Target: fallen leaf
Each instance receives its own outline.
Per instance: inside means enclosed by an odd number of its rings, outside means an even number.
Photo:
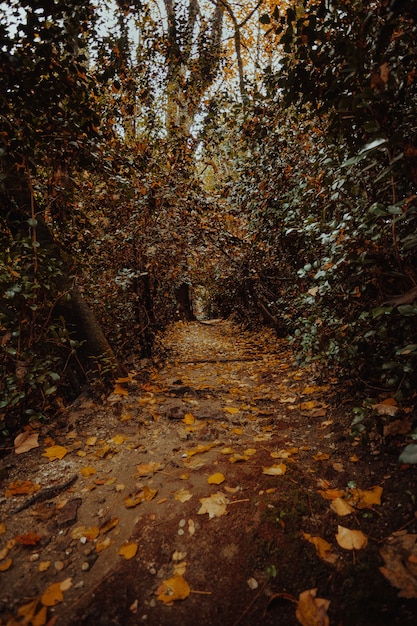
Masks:
[[[136,554],[138,549],[138,545],[137,544],[133,542],[129,542],[129,543],[124,544],[120,549],[118,554],[128,560],[132,559]]]
[[[327,612],[331,601],[320,598],[316,598],[317,589],[311,589],[300,593],[296,611],[296,618],[302,626],[329,626],[329,619]]]
[[[64,458],[68,451],[65,447],[59,445],[55,445],[45,449],[45,451],[42,455],[42,456],[46,457],[51,461]]]
[[[337,498],[342,498],[345,494],[345,492],[341,490],[337,489],[327,489],[323,490],[319,490],[318,493],[324,498],[329,500],[333,500]]]
[[[19,607],[17,611],[18,615],[25,618],[24,622],[30,623],[36,613],[36,609],[39,601],[37,597],[35,599]]]
[[[312,456],[313,460],[317,461],[326,460],[330,458],[330,455],[326,453],[319,452]]]
[[[42,538],[42,537],[31,531],[27,533],[19,535],[14,538],[16,544],[29,546],[30,545],[37,545]]]
[[[39,564],[38,568],[38,572],[42,573],[48,570],[51,564],[51,562],[49,561],[41,561]]]
[[[383,490],[383,488],[379,486],[376,486],[369,490],[362,490],[358,488],[354,488],[349,490],[350,501],[355,507],[360,508],[372,508],[373,504],[380,505],[381,503],[381,497]]]
[[[239,427],[233,427],[235,428],[231,428],[230,432],[233,434],[241,435],[243,433],[243,429]]]
[[[96,526],[88,527],[84,526],[80,526],[71,530],[71,535],[72,539],[80,539],[85,538],[89,541],[94,541],[98,537],[99,533],[99,528]]]
[[[240,411],[240,409],[236,407],[223,407],[223,411],[224,411],[232,415],[235,415],[239,413]]]
[[[86,439],[85,445],[90,446],[94,446],[96,444],[97,440],[97,436],[92,436]]]
[[[225,477],[222,473],[218,472],[219,473],[212,474],[212,475],[208,477],[207,481],[209,484],[213,484],[218,485],[224,482],[225,481]]]
[[[153,489],[146,485],[145,485],[143,489],[134,496],[129,496],[125,499],[124,503],[127,508],[132,508],[145,501],[149,501],[153,499],[159,491],[157,489]]]
[[[279,463],[281,464],[275,464],[269,467],[263,467],[263,469],[262,473],[266,475],[275,476],[282,475],[286,473],[287,468],[285,464],[283,463]]]
[[[0,535],[4,534],[6,531],[6,526],[4,522],[0,522]]]
[[[99,534],[105,534],[117,526],[119,522],[119,518],[116,517],[109,520],[102,524],[99,528]]]
[[[61,582],[54,583],[47,588],[44,592],[41,597],[41,603],[45,606],[51,607],[63,601],[63,592],[69,589],[72,585],[72,578],[68,578]]]
[[[113,542],[110,537],[106,537],[103,541],[98,540],[95,544],[95,549],[97,553],[101,553],[103,550],[108,548]]]
[[[137,476],[146,476],[154,473],[159,470],[163,467],[161,463],[157,462],[151,462],[143,464],[137,465],[136,466],[136,470]]]
[[[12,497],[18,495],[27,495],[32,494],[36,492],[40,489],[40,485],[36,483],[32,483],[30,480],[20,480],[12,482],[6,489],[5,494],[6,497]]]
[[[400,590],[398,596],[405,598],[417,598],[417,569],[416,565],[417,555],[417,534],[405,534],[400,536],[390,537],[388,542],[381,548],[380,553],[384,561],[384,566],[379,568],[381,573],[386,577],[393,586]]]
[[[214,517],[219,517],[227,513],[227,505],[229,501],[225,495],[220,492],[216,493],[211,495],[210,497],[200,498],[202,505],[197,513],[200,515],[207,513],[210,520]]]
[[[378,415],[383,415],[394,416],[399,410],[396,400],[393,398],[387,398],[383,402],[372,405],[372,409],[377,412]]]
[[[129,395],[129,393],[127,389],[123,386],[123,384],[116,383],[113,390],[113,394],[116,395],[121,395],[125,396]]]
[[[20,454],[24,453],[34,448],[39,447],[38,438],[40,433],[34,433],[30,431],[26,431],[19,434],[14,440],[15,453]]]
[[[188,489],[181,488],[174,492],[174,499],[181,502],[185,502],[191,499],[192,495]]]
[[[40,610],[33,618],[31,621],[31,626],[45,626],[47,619],[47,607],[43,605]]]
[[[316,407],[317,403],[315,400],[309,400],[311,401],[302,402],[301,405],[301,410],[304,411],[309,411]]]
[[[368,542],[366,535],[362,531],[358,530],[351,530],[347,528],[338,525],[338,532],[335,536],[339,546],[347,550],[358,550],[366,547]]]
[[[354,508],[347,502],[344,499],[340,498],[336,498],[331,502],[330,506],[331,510],[335,512],[336,514],[340,516],[344,516],[350,514],[354,511]]]
[[[191,413],[186,413],[181,421],[186,424],[189,425],[191,425],[195,423],[195,418],[193,414]]]
[[[97,471],[94,467],[90,466],[88,466],[81,469],[81,473],[84,477],[88,477],[97,473]]]
[[[123,436],[125,435],[118,434],[120,435],[115,435],[112,440],[117,445],[121,445],[126,441],[127,437]]]
[[[190,595],[191,590],[185,578],[181,575],[178,574],[167,580],[164,580],[155,593],[158,595],[158,599],[167,605],[172,605],[174,601],[186,599]]]
[[[9,558],[2,561],[0,563],[0,572],[4,572],[11,568],[12,562],[13,562],[11,558]]]
[[[321,558],[325,558],[331,551],[332,547],[330,543],[320,537],[316,536],[312,536],[311,534],[307,533],[302,533],[304,538],[315,546],[317,554]]]
[[[218,444],[219,443],[215,442],[213,443],[204,445],[200,443],[197,447],[186,451],[186,457],[189,458],[195,455],[195,454],[199,454],[208,451],[212,448],[218,445]]]

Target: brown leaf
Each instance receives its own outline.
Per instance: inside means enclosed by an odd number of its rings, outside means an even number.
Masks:
[[[395,537],[391,537],[388,543],[381,548],[380,553],[384,561],[385,565],[380,568],[381,573],[389,580],[392,585],[400,590],[398,596],[405,598],[417,598],[417,534],[406,534]]]
[[[214,517],[219,517],[227,513],[227,509],[228,499],[223,493],[217,492],[209,497],[203,498],[199,498],[202,505],[197,513],[199,515],[203,514],[208,513],[210,520]]]
[[[14,539],[17,544],[24,545],[37,545],[42,538],[42,537],[31,531],[25,534],[17,535]]]
[[[368,542],[366,535],[362,531],[358,530],[351,530],[347,528],[338,525],[338,532],[336,535],[336,539],[339,546],[347,550],[358,550],[366,547]]]
[[[29,431],[25,431],[17,436],[14,441],[15,453],[20,454],[24,453],[34,448],[39,447],[38,438],[40,433],[36,433]]]
[[[321,598],[316,598],[317,589],[311,589],[300,593],[296,611],[296,617],[302,626],[329,626],[329,618],[327,614],[327,611],[331,601]]]
[[[36,483],[33,483],[29,480],[17,480],[19,481],[12,482],[7,488],[5,492],[5,497],[12,497],[18,495],[27,495],[32,494],[36,492],[40,489],[40,485]]]

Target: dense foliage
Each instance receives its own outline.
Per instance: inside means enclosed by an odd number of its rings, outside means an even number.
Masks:
[[[116,3],[113,28],[103,32],[99,15],[89,3],[10,2],[3,3],[4,20],[0,29],[1,198],[0,411],[5,432],[33,415],[40,416],[78,393],[87,380],[106,384],[108,376],[151,355],[157,331],[179,316],[191,319],[191,290],[195,308],[208,315],[233,315],[246,323],[266,322],[292,340],[299,362],[318,361],[323,377],[334,369],[352,379],[400,394],[413,394],[417,380],[416,287],[417,83],[416,10],[412,1],[306,0],[288,8],[288,2],[264,3],[200,2]]]

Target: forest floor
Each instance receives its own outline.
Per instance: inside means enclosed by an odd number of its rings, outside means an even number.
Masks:
[[[83,396],[54,422],[26,432],[0,463],[0,624],[63,625],[242,626],[267,625],[342,626],[411,626],[417,623],[416,466],[400,466],[397,460],[414,413],[394,406],[391,399],[374,392],[380,420],[391,423],[381,434],[372,431],[366,443],[351,437],[352,408],[360,403],[334,378],[321,379],[316,369],[296,367],[289,345],[268,331],[248,333],[226,321],[178,323],[161,339],[168,355],[161,367],[138,370],[117,384],[113,392],[102,404]]]

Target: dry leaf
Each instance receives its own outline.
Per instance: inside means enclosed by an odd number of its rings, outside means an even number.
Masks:
[[[148,486],[144,486],[144,488],[134,496],[130,496],[125,499],[124,503],[127,508],[132,508],[145,501],[149,501],[153,499],[159,491],[157,489],[153,489]]]
[[[97,440],[97,436],[92,436],[86,439],[85,445],[90,446],[94,446],[96,444]]]
[[[84,477],[88,477],[97,473],[97,471],[94,467],[90,466],[88,466],[81,469],[81,473]]]
[[[232,415],[235,415],[239,413],[240,411],[240,409],[236,407],[223,407],[223,411],[224,411]]]
[[[103,523],[99,528],[99,532],[100,534],[104,534],[108,532],[117,526],[119,522],[119,518],[116,517],[109,520]]]
[[[167,580],[164,580],[155,593],[158,595],[158,599],[167,605],[171,605],[174,601],[186,599],[189,595],[191,591],[187,582],[183,576],[178,574]]]
[[[159,470],[163,467],[161,463],[157,462],[151,462],[143,464],[137,465],[136,464],[136,468],[137,476],[147,476],[154,473]]]
[[[42,456],[46,457],[51,461],[64,458],[68,451],[65,447],[59,445],[55,445],[45,449],[45,451],[42,455]]]
[[[5,495],[7,497],[12,497],[18,495],[27,495],[32,494],[36,492],[40,489],[40,485],[36,483],[33,483],[29,480],[18,480],[13,482],[6,488]]]
[[[347,528],[338,525],[338,532],[335,536],[339,546],[347,550],[358,550],[366,547],[368,542],[366,535],[362,531],[358,530],[351,530]]]
[[[350,501],[355,507],[360,508],[372,508],[373,504],[380,505],[381,503],[381,497],[383,490],[383,488],[379,486],[376,486],[369,490],[362,490],[358,488],[350,489],[349,494],[351,498]]]
[[[219,443],[215,442],[213,443],[204,445],[200,443],[197,447],[186,451],[186,455],[188,458],[194,456],[195,454],[199,454],[208,451],[212,448],[218,445],[218,444]]]
[[[388,543],[381,548],[380,553],[385,562],[384,566],[379,568],[381,572],[390,582],[394,586],[399,589],[399,597],[408,598],[417,598],[417,568],[416,564],[417,560],[417,534],[406,534],[401,536],[391,537]]]
[[[38,598],[37,598],[24,605],[18,608],[17,613],[20,616],[25,618],[24,622],[29,623],[33,618],[36,612],[36,610],[38,603]]]
[[[213,484],[218,485],[224,482],[225,481],[225,477],[222,473],[218,472],[219,473],[212,474],[212,475],[208,477],[207,481],[209,484]]]
[[[41,602],[44,606],[48,606],[50,607],[54,606],[58,603],[63,601],[63,592],[69,589],[72,585],[72,578],[68,578],[63,581],[55,583],[49,586],[44,592],[41,597]]]
[[[266,475],[276,476],[285,474],[287,469],[286,465],[283,463],[279,463],[281,464],[275,464],[269,467],[263,467],[263,469],[262,473]]]
[[[376,411],[379,415],[383,415],[394,416],[399,410],[396,400],[393,398],[387,398],[383,402],[373,405],[372,404],[372,409]]]
[[[122,445],[127,439],[128,438],[123,435],[122,435],[118,434],[120,435],[115,435],[113,438],[113,442],[117,445]]]
[[[123,384],[116,383],[114,388],[113,390],[113,394],[117,395],[121,395],[125,396],[129,395],[129,393],[127,389],[123,386]]]
[[[229,501],[225,495],[221,492],[217,492],[209,497],[203,498],[199,498],[202,505],[197,513],[201,515],[207,513],[210,520],[214,517],[219,517],[227,513],[227,505]]]
[[[192,495],[188,489],[186,489],[182,488],[174,492],[174,499],[181,502],[185,502],[191,499]]]
[[[129,542],[129,543],[124,544],[120,549],[118,554],[122,556],[127,560],[129,560],[133,558],[136,554],[138,549],[138,545],[137,544],[133,542]]]
[[[317,589],[311,589],[300,593],[296,611],[296,617],[302,626],[329,626],[329,619],[327,612],[331,601],[320,598],[316,598]]]
[[[4,534],[6,531],[6,526],[4,522],[0,522],[0,535]]]
[[[332,511],[334,511],[337,515],[342,516],[344,516],[350,514],[354,511],[354,508],[347,502],[344,499],[340,498],[335,498],[331,503],[330,507]]]
[[[24,453],[34,448],[39,447],[38,439],[39,435],[38,433],[34,433],[30,431],[26,431],[19,434],[14,440],[15,453],[20,454]]]
[[[99,553],[110,546],[113,543],[110,537],[106,537],[103,541],[98,540],[95,544],[95,549],[97,553]]]
[[[181,421],[186,424],[189,425],[190,425],[194,424],[195,420],[195,418],[193,414],[191,413],[186,413]]]
[[[11,568],[12,562],[13,562],[11,558],[9,558],[2,561],[0,563],[0,572],[4,572]]]
[[[31,621],[31,626],[45,626],[47,619],[47,607],[43,605],[40,610],[34,617]]]
[[[319,557],[324,559],[331,551],[332,546],[325,540],[320,537],[314,537],[307,533],[302,533],[304,538],[315,546],[316,550]]]
[[[14,540],[16,544],[25,545],[37,545],[42,538],[42,537],[31,531],[25,534],[22,534],[15,537]]]
[[[94,541],[98,537],[99,533],[99,528],[96,526],[88,527],[84,526],[80,526],[71,530],[71,535],[72,539],[80,539],[85,538],[89,541]]]
[[[319,452],[312,456],[313,460],[317,461],[326,460],[330,458],[330,455],[326,453]]]

